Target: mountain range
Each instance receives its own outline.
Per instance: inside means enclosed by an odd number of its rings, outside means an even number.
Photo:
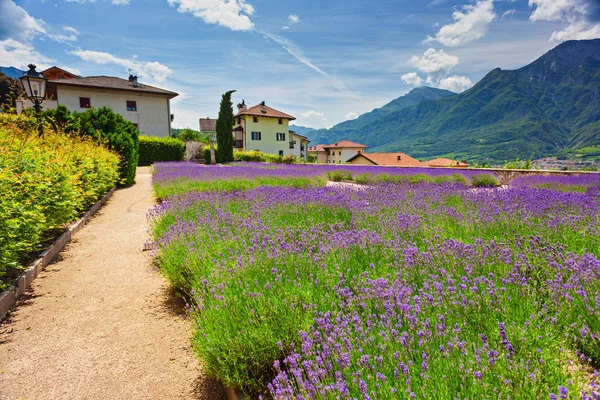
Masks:
[[[459,94],[427,87],[418,88],[380,108],[351,121],[346,121],[328,130],[317,130],[306,133],[312,144],[331,143],[344,139],[355,141],[370,146],[369,151],[402,151],[418,158],[448,157],[481,161],[500,161],[508,159],[564,155],[600,146],[600,39],[564,42],[532,63],[517,70],[494,69],[470,89]]]
[[[25,71],[23,71],[14,67],[0,67],[0,72],[9,77],[13,79],[17,79],[21,77]]]

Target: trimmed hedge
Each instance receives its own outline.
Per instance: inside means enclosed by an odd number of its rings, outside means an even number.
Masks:
[[[0,114],[0,291],[9,286],[22,270],[22,265],[29,253],[39,250],[43,241],[53,238],[52,231],[76,219],[81,212],[88,209],[113,187],[119,178],[119,156],[89,139],[54,131],[47,126],[44,137],[38,137],[36,121],[22,116]]]
[[[177,161],[182,161],[185,154],[186,146],[184,142],[178,139],[172,138],[164,138],[144,136],[140,136],[139,149],[139,157],[138,166],[149,166],[156,162]]]
[[[115,151],[120,157],[119,169],[120,173],[119,185],[131,185],[135,183],[135,176],[138,163],[139,145],[139,131],[131,122],[124,119],[120,114],[116,114],[112,109],[105,107],[87,110],[83,113],[71,112],[64,106],[60,106],[56,109],[43,112],[44,119],[50,125],[55,128],[55,132],[65,132],[91,138],[95,141],[104,145],[109,149]]]

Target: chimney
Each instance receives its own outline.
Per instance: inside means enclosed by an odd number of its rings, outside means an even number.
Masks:
[[[400,162],[401,160],[401,155],[398,155],[397,157],[397,161]]]
[[[268,113],[267,112],[266,105],[265,101],[262,101],[261,104],[261,112],[264,114]]]
[[[245,101],[246,100],[242,100],[242,103],[237,104],[238,112],[239,113],[247,111],[247,107]]]

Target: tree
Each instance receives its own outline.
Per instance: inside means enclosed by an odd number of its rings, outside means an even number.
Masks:
[[[234,143],[233,132],[233,125],[234,119],[233,108],[233,104],[231,100],[231,96],[236,90],[225,92],[222,97],[218,119],[216,124],[217,138],[217,162],[225,163],[234,161],[233,154],[233,147]]]
[[[16,106],[16,100],[22,91],[22,87],[19,81],[11,78],[1,72],[0,73],[0,110],[4,108],[10,109],[14,109]]]

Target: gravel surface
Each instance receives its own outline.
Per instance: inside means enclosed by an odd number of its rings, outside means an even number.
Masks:
[[[139,168],[135,186],[117,191],[108,202],[59,257],[57,261],[46,268],[34,282],[31,289],[7,319],[0,324],[0,399],[224,399],[224,389],[216,382],[203,377],[202,371],[190,348],[191,322],[184,317],[182,302],[172,295],[164,278],[151,267],[150,253],[141,253],[140,246],[147,239],[146,210],[154,204],[151,186],[151,177],[149,168]]]

